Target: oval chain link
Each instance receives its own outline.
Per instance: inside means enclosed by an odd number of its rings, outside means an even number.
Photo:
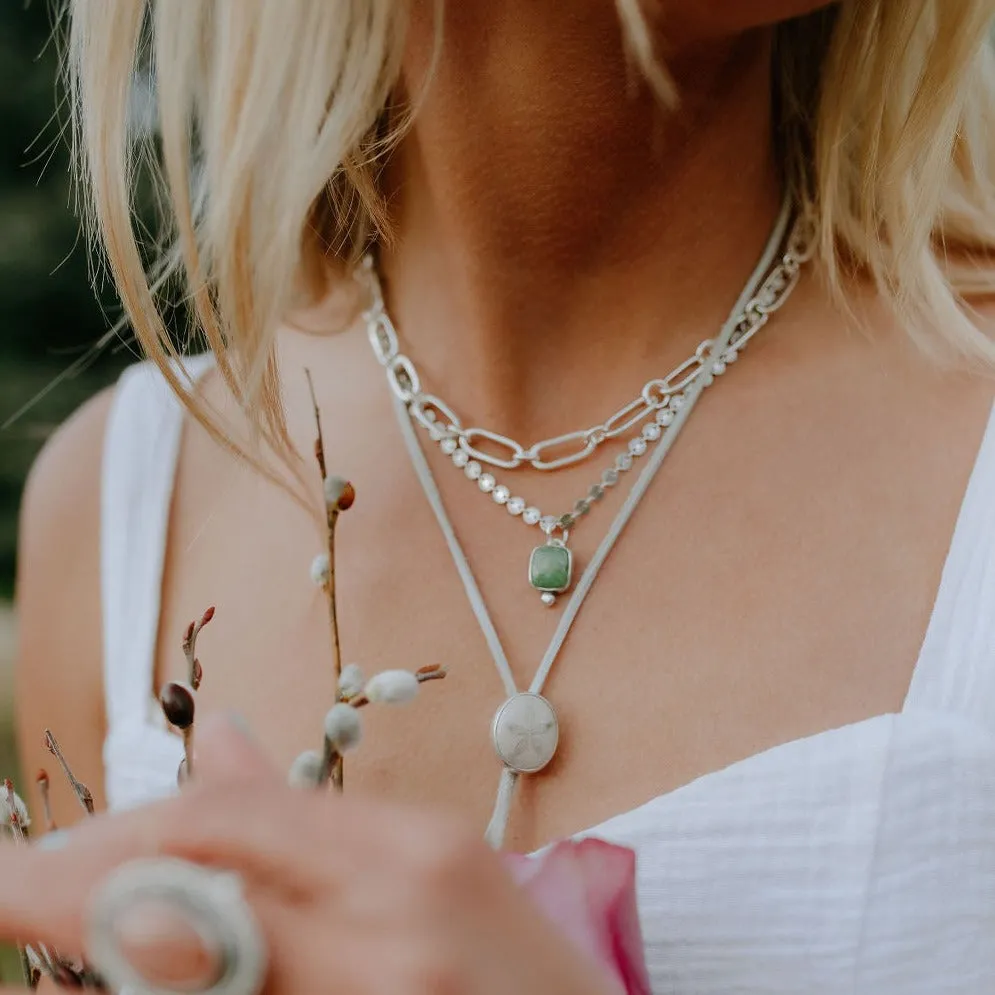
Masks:
[[[366,281],[373,302],[363,316],[371,346],[380,365],[384,367],[392,392],[408,406],[413,417],[437,440],[454,437],[468,457],[482,464],[510,471],[527,464],[540,471],[553,471],[587,460],[602,444],[626,434],[681,394],[709,366],[723,369],[782,306],[797,283],[802,265],[814,255],[815,229],[810,219],[798,218],[789,234],[783,254],[745,307],[724,355],[712,355],[713,341],[705,338],[692,354],[664,377],[647,380],[637,397],[620,408],[599,425],[541,440],[526,448],[513,439],[481,427],[464,428],[454,411],[438,396],[421,393],[420,377],[413,362],[401,352],[396,330],[385,308],[380,284],[371,256],[365,257],[358,274]],[[474,440],[484,440],[505,451],[506,455],[495,455],[474,445]],[[544,459],[544,454],[572,445],[577,444],[573,452]]]
[[[519,444],[510,438],[480,427],[472,427],[467,429],[457,429],[455,433],[458,439],[460,448],[468,454],[471,458],[489,465],[505,469],[514,469],[521,465],[528,457]],[[473,440],[478,438],[485,439],[497,446],[505,448],[511,455],[511,459],[503,459],[483,451],[473,445]]]

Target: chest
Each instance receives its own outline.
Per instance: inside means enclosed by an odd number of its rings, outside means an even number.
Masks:
[[[721,404],[702,404],[602,570],[552,669],[544,690],[559,715],[561,741],[555,762],[522,785],[513,811],[509,845],[522,850],[567,834],[779,743],[900,708],[916,661],[974,452],[984,400],[963,414],[974,430],[955,444],[912,445],[896,414],[868,430],[858,409],[828,423],[834,395],[797,400],[785,418],[784,405],[750,405],[748,380]],[[365,745],[347,764],[347,788],[459,809],[485,826],[500,770],[490,739],[491,719],[506,695],[450,556],[395,432],[374,451],[350,434],[331,438],[332,467],[349,467],[359,498],[337,528],[337,582],[344,662],[358,662],[367,671],[441,663],[450,674],[405,708],[367,709]],[[189,439],[180,465],[167,557],[158,659],[159,679],[183,669],[178,639],[188,621],[216,603],[219,616],[202,638],[203,709],[237,709],[281,765],[320,742],[321,721],[334,693],[325,597],[309,579],[309,564],[323,546],[321,528],[280,492],[243,468],[219,463],[216,452]],[[542,537],[485,500],[471,483],[432,453],[442,493],[521,689],[530,683],[562,610],[544,608],[525,580],[529,553]],[[571,542],[581,571],[619,506],[601,506]],[[569,506],[583,474],[546,485],[549,504]]]

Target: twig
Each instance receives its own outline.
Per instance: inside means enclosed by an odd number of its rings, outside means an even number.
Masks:
[[[160,705],[167,722],[181,731],[184,749],[183,780],[192,776],[194,768],[194,755],[193,746],[195,715],[195,695],[191,686],[175,681],[166,684],[160,694]]]
[[[337,751],[327,737],[323,740],[322,761],[317,780],[317,787],[326,786],[330,779],[337,790],[341,791],[341,774],[343,766],[342,759],[342,754]],[[337,786],[335,783],[335,770],[339,771],[339,781]]]
[[[46,832],[54,832],[57,828],[52,811],[50,795],[50,779],[45,769],[40,769],[36,776],[36,780],[42,800]]]
[[[4,793],[8,812],[8,823],[15,843],[26,843],[28,836],[28,824],[22,820],[19,808],[19,801],[15,793],[12,781],[6,778],[2,783],[2,789]]]
[[[75,777],[58,743],[50,730],[45,731],[44,745],[48,750],[58,761],[77,799],[86,812],[90,815],[94,815],[94,806],[93,797],[88,787]]]
[[[342,668],[337,609],[335,591],[335,529],[339,511],[329,508],[327,512],[327,541],[329,566],[328,579],[325,589],[328,606],[332,648],[333,671],[337,698]],[[339,792],[344,791],[344,765],[342,756],[337,754],[331,772],[331,782],[334,789]]]
[[[5,779],[2,785],[8,817],[8,824],[15,843],[24,844],[27,840],[27,828],[21,820],[18,800],[14,790],[13,784],[9,779]],[[17,948],[23,979],[30,990],[36,990],[39,978],[37,973],[33,970],[27,946],[22,943],[18,943]]]
[[[215,607],[209,607],[199,620],[191,622],[185,632],[182,645],[188,666],[188,682],[195,692],[199,689],[203,675],[203,671],[199,661],[196,656],[196,641],[202,629],[211,622],[215,614]]]
[[[317,436],[314,446],[315,457],[318,464],[322,482],[327,478],[327,470],[325,461],[324,446],[320,414],[320,409],[318,405],[312,377],[309,369],[304,370],[307,381],[315,419],[317,427]]]
[[[211,622],[215,615],[215,607],[208,608],[198,620],[190,622],[184,633],[182,647],[187,663],[188,683],[170,682],[163,689],[160,695],[160,703],[167,721],[181,731],[184,749],[184,758],[177,773],[177,782],[181,785],[194,775],[194,748],[195,692],[200,688],[203,677],[203,668],[196,654],[197,640],[202,630]]]
[[[31,991],[37,990],[41,977],[41,971],[32,964],[30,957],[28,948],[22,944],[18,944],[17,948],[20,966],[24,982],[28,989]]]
[[[28,974],[30,988],[36,991],[42,977],[51,979],[56,987],[106,992],[106,988],[97,976],[84,964],[78,963],[61,955],[58,951],[51,951],[43,944],[25,946],[22,966]]]
[[[337,700],[341,700],[338,689],[342,671],[342,661],[335,590],[335,529],[340,512],[348,509],[354,501],[355,493],[351,484],[341,478],[329,477],[328,473],[320,411],[310,371],[305,370],[316,426],[315,455],[322,481],[326,516],[326,538],[328,561],[328,577],[324,586],[328,607],[332,649],[333,668]],[[342,756],[338,753],[332,760],[330,777],[333,788],[341,793],[344,786],[344,768]]]

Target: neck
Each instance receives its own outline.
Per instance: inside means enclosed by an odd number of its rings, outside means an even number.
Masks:
[[[779,183],[771,149],[769,44],[763,32],[697,45],[672,54],[667,62],[681,93],[678,109],[663,109],[627,61],[612,3],[577,4],[577,14],[550,19],[548,4],[511,0],[501,4],[446,4],[443,48],[412,128],[393,157],[386,178],[398,235],[381,259],[388,301],[406,348],[429,384],[474,422],[493,418],[504,432],[564,431],[564,420],[597,413],[564,406],[562,394],[610,409],[720,326],[762,248],[780,203]],[[413,92],[424,78],[434,42],[432,19],[416,3],[405,74]],[[550,372],[560,390],[550,392]]]

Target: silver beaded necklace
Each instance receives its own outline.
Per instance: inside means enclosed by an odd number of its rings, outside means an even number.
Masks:
[[[550,763],[559,743],[559,724],[554,708],[542,694],[545,682],[575,619],[602,566],[653,479],[704,390],[787,299],[797,283],[801,267],[811,257],[811,231],[801,218],[789,230],[793,207],[787,197],[758,264],[718,336],[701,344],[691,359],[682,364],[687,375],[662,404],[663,392],[631,401],[629,415],[622,409],[599,427],[635,417],[641,399],[649,408],[634,424],[655,414],[654,421],[663,429],[650,458],[572,592],[528,690],[519,692],[512,670],[466,556],[457,537],[416,432],[416,425],[426,429],[437,442],[456,437],[460,452],[479,438],[518,444],[484,428],[462,429],[455,413],[436,396],[422,393],[415,365],[399,351],[396,333],[386,313],[372,266],[364,266],[363,275],[376,290],[373,305],[366,314],[370,341],[391,385],[399,425],[411,462],[444,537],[504,687],[506,698],[494,716],[491,731],[493,744],[503,766],[493,814],[486,832],[487,841],[497,849],[502,845],[516,785],[521,774],[536,774]],[[542,442],[523,452],[518,465],[564,439],[577,440],[590,430]],[[556,521],[547,531],[546,547],[566,550],[566,540],[552,533],[567,533],[570,526]],[[598,442],[585,442],[585,450],[563,466],[578,462],[603,443],[599,430]],[[674,415],[665,426],[656,420],[664,409]]]
[[[372,301],[364,314],[369,341],[394,396],[404,404],[410,417],[481,492],[527,526],[540,528],[546,537],[545,543],[532,549],[528,565],[528,579],[546,605],[555,605],[557,596],[569,590],[574,576],[574,559],[568,543],[572,530],[642,457],[669,434],[675,434],[678,414],[687,402],[689,389],[698,384],[708,387],[722,375],[790,293],[798,276],[798,244],[785,247],[792,263],[782,260],[770,270],[746,307],[738,313],[733,335],[723,351],[709,338],[700,343],[693,354],[664,376],[647,380],[637,396],[597,425],[539,441],[528,447],[485,427],[464,427],[460,418],[442,398],[422,390],[420,376],[412,360],[401,352],[397,332],[386,309],[372,257],[367,256],[359,275]],[[547,515],[499,481],[490,469],[512,471],[528,466],[541,471],[554,471],[584,462],[610,441],[627,441],[626,448],[567,513]]]

